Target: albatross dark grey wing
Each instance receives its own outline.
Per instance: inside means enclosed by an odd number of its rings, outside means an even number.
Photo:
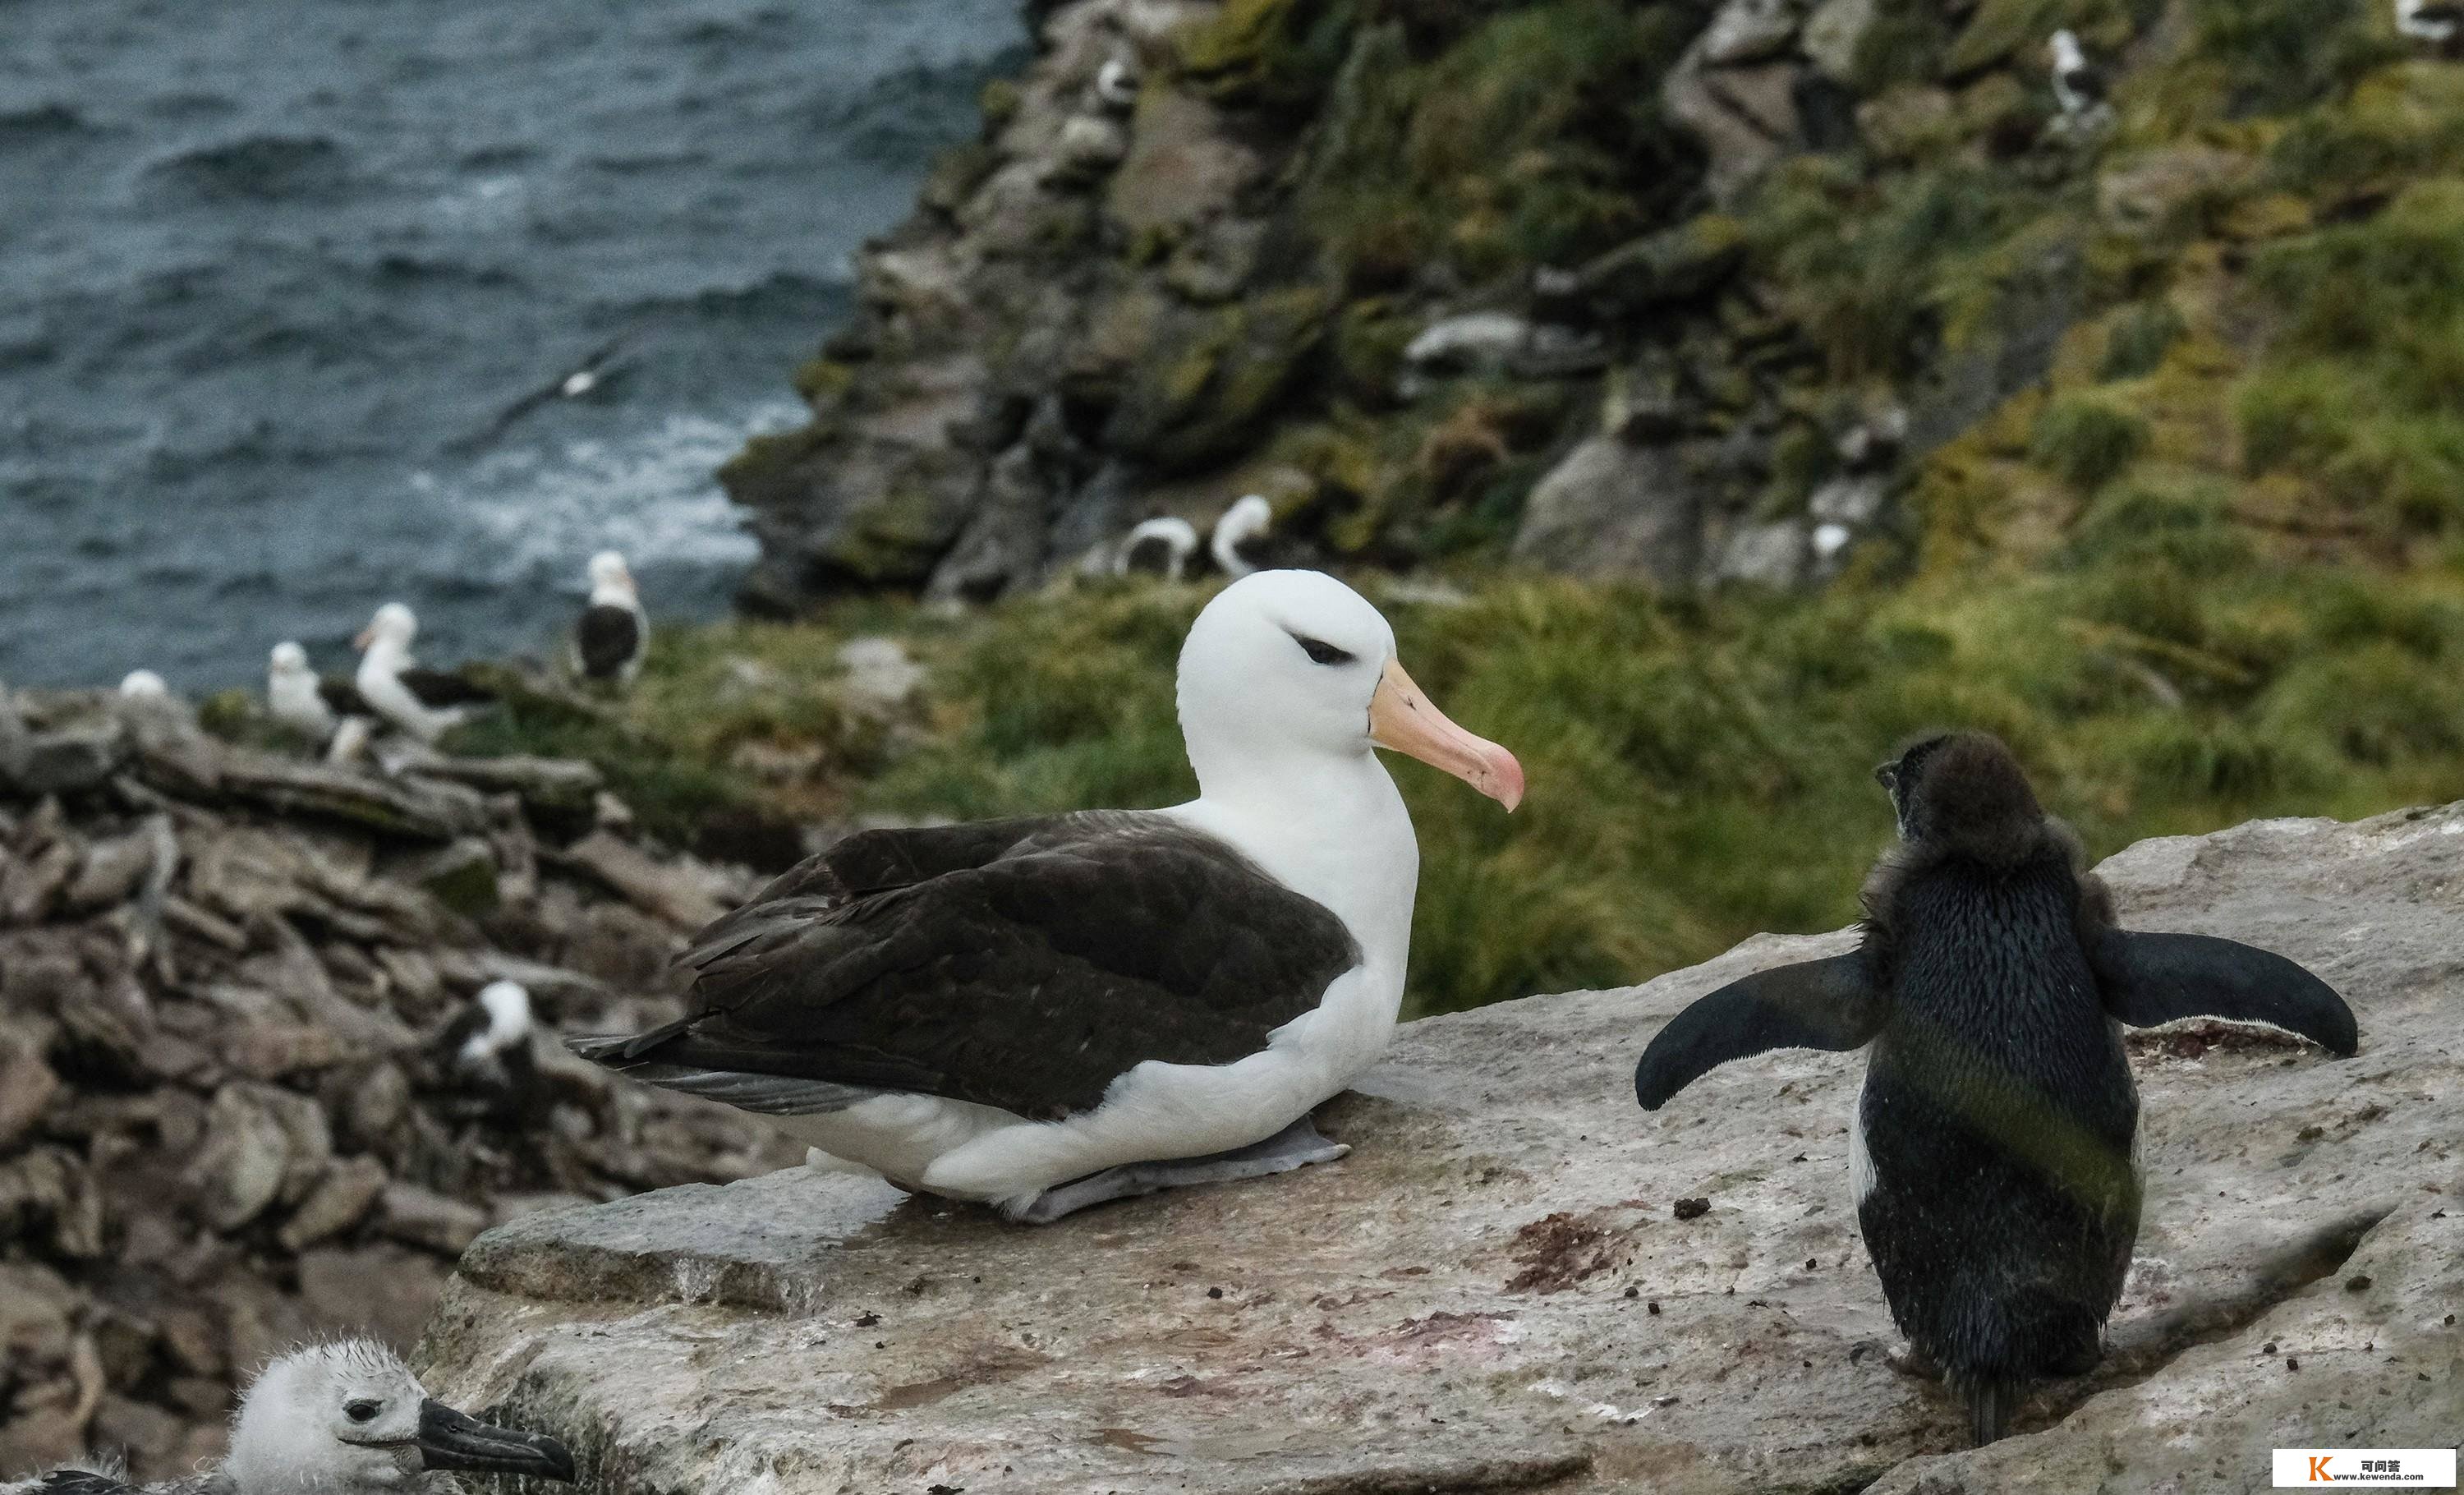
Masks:
[[[697,973],[688,1018],[633,1038],[577,1041],[583,1056],[684,1089],[696,1072],[717,1097],[768,1111],[824,1109],[872,1090],[919,1093],[974,1102],[1045,1121],[1093,1109],[1115,1078],[1144,1061],[1220,1066],[1263,1049],[1272,1030],[1316,1007],[1330,983],[1361,959],[1348,930],[1329,909],[1279,884],[1227,844],[1159,813],[1110,811],[859,834],[781,876],[745,907],[712,925],[681,959]],[[756,1075],[814,1083],[813,1092],[750,1084]]]
[[[455,672],[414,668],[400,671],[399,680],[422,704],[432,710],[461,705],[490,704],[496,698],[494,692]]]
[[[1710,1069],[1731,1061],[1784,1047],[1845,1051],[1861,1047],[1881,1030],[1887,1008],[1887,994],[1877,981],[1865,953],[1859,951],[1821,960],[1786,965],[1741,978],[1691,1003],[1654,1037],[1636,1069],[1637,1097],[1644,1110],[1655,1110]]]
[[[612,679],[638,653],[642,643],[641,619],[629,608],[608,604],[598,604],[586,607],[576,626],[575,643],[584,675],[594,679]]]
[[[2358,1052],[2358,1024],[2346,1001],[2321,979],[2290,959],[2233,940],[2194,934],[2133,933],[2103,925],[2087,935],[2088,955],[2106,1010],[2123,1024],[2145,1027],[2196,1016],[2263,1023],[2295,1033],[2344,1057]]]
[[[319,697],[328,709],[338,716],[372,716],[376,715],[353,682],[342,677],[319,677],[318,688]]]

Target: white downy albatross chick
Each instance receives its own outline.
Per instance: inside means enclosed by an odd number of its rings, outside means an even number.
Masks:
[[[132,700],[164,700],[168,698],[168,687],[160,674],[150,670],[140,669],[125,675],[120,685],[119,693],[122,698]]]
[[[572,659],[576,672],[587,681],[628,688],[638,674],[647,649],[648,625],[636,584],[621,553],[611,550],[593,555],[587,568],[590,589],[587,605],[577,622],[572,642]]]
[[[1209,552],[1225,575],[1238,579],[1259,571],[1257,561],[1243,551],[1265,537],[1273,520],[1272,505],[1265,496],[1251,493],[1238,500],[1220,517],[1210,538]]]
[[[432,743],[448,730],[463,722],[475,708],[493,701],[493,694],[452,673],[416,668],[409,649],[419,630],[416,617],[407,605],[397,602],[382,605],[353,644],[363,654],[354,681],[360,694],[376,714],[420,741]]]
[[[272,1361],[253,1380],[234,1416],[230,1453],[217,1470],[200,1479],[142,1487],[168,1495],[446,1495],[461,1488],[451,1471],[501,1472],[568,1484],[576,1477],[571,1453],[557,1439],[485,1424],[430,1397],[400,1357],[371,1340],[349,1340],[303,1347]],[[140,1487],[80,1469],[61,1469],[41,1480],[0,1489],[55,1495],[137,1495]]]
[[[1242,579],[1212,600],[1191,628],[1178,662],[1178,715],[1200,795],[1171,809],[1086,811],[940,827],[864,831],[782,875],[745,907],[707,929],[682,959],[696,972],[689,1017],[637,1036],[575,1040],[576,1051],[641,1080],[768,1114],[837,1165],[879,1174],[906,1190],[994,1204],[1009,1217],[1041,1223],[1100,1201],[1183,1184],[1269,1174],[1342,1155],[1309,1125],[1308,1113],[1375,1061],[1390,1039],[1403,989],[1419,853],[1407,808],[1375,752],[1380,745],[1421,758],[1513,808],[1525,784],[1513,756],[1448,721],[1398,664],[1389,625],[1358,593],[1320,572],[1270,571]]]
[[[1188,561],[1199,545],[1197,529],[1184,518],[1164,516],[1144,519],[1127,534],[1114,557],[1112,570],[1117,577],[1134,573],[1159,576],[1172,582],[1183,579]]]

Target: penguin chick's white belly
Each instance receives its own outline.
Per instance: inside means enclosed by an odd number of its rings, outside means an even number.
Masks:
[[[817,1163],[878,1175],[907,1190],[988,1204],[1023,1203],[1045,1189],[1121,1164],[1207,1155],[1264,1141],[1339,1090],[1381,1053],[1391,1036],[1402,991],[1400,977],[1364,964],[1331,981],[1319,1007],[1274,1031],[1265,1048],[1226,1066],[1192,1066],[1145,1061],[1113,1081],[1096,1109],[1057,1122],[1034,1122],[996,1108],[923,1095],[883,1094],[834,1112],[777,1119],[784,1132],[827,1156]]]

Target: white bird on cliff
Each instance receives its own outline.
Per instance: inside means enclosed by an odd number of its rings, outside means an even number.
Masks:
[[[374,711],[351,682],[319,676],[311,668],[304,649],[296,641],[278,642],[270,652],[267,682],[268,708],[274,716],[316,745],[330,747],[330,756],[339,762],[364,741]]]
[[[2464,5],[2455,0],[2396,0],[2396,30],[2406,37],[2445,49],[2464,34]]]
[[[119,693],[122,698],[132,700],[164,700],[168,698],[168,688],[162,676],[151,670],[139,669],[124,676],[119,687]]]
[[[1114,555],[1112,569],[1116,577],[1135,573],[1156,575],[1173,582],[1183,579],[1188,561],[1199,546],[1198,531],[1187,519],[1164,515],[1143,520],[1128,533]]]
[[[1409,814],[1376,750],[1402,751],[1513,808],[1525,778],[1511,753],[1447,721],[1399,665],[1390,626],[1359,594],[1323,573],[1283,570],[1253,574],[1221,590],[1192,625],[1177,664],[1177,712],[1199,798],[1160,810],[1109,809],[854,834],[778,878],[744,907],[707,928],[681,959],[694,974],[689,1016],[640,1034],[569,1040],[576,1052],[642,1081],[772,1116],[833,1166],[875,1173],[913,1191],[997,1205],[1014,1219],[1045,1221],[1099,1201],[1191,1183],[1258,1176],[1342,1155],[1311,1128],[1308,1113],[1375,1061],[1391,1038],[1403,989],[1419,856]]]
[[[1135,62],[1126,52],[1115,52],[1100,68],[1093,86],[1098,104],[1109,112],[1119,114],[1129,113],[1135,105],[1140,88],[1140,74]]]
[[[622,554],[609,549],[591,557],[587,569],[590,590],[585,607],[576,624],[572,643],[572,660],[577,673],[588,681],[628,688],[638,674],[647,650],[648,624],[636,583]]]
[[[486,1110],[501,1120],[514,1120],[538,1099],[538,1064],[531,1043],[535,1022],[532,1000],[526,988],[511,979],[498,979],[479,990],[472,1003],[448,1023],[434,1042],[444,1067],[454,1082],[480,1099]]]
[[[2089,62],[2075,33],[2066,28],[2054,33],[2049,43],[2052,59],[2051,80],[2057,101],[2067,121],[2078,121],[2104,105],[2108,83],[2102,72]]]
[[[1218,521],[1210,539],[1210,554],[1226,576],[1237,579],[1260,570],[1260,561],[1253,552],[1267,537],[1274,517],[1270,502],[1261,495],[1251,494],[1237,500]]]
[[[0,1486],[0,1495],[448,1495],[461,1488],[451,1471],[495,1472],[571,1484],[576,1470],[570,1451],[557,1439],[485,1424],[430,1397],[398,1355],[373,1341],[359,1339],[301,1347],[270,1362],[252,1383],[233,1420],[230,1454],[213,1472],[192,1479],[138,1487],[99,1464],[67,1467]]]
[[[494,693],[452,673],[416,668],[409,649],[418,632],[417,619],[407,605],[394,601],[380,607],[353,646],[363,653],[354,681],[360,694],[374,712],[420,741],[432,743],[447,731],[462,723],[475,709],[494,701]]]

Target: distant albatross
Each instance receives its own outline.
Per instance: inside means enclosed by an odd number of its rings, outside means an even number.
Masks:
[[[401,1358],[372,1340],[348,1340],[309,1346],[271,1361],[252,1383],[233,1420],[230,1454],[215,1471],[193,1479],[139,1487],[99,1467],[68,1467],[18,1483],[0,1483],[0,1495],[444,1495],[461,1488],[449,1471],[499,1472],[570,1484],[576,1474],[571,1453],[556,1439],[484,1424],[428,1396]]]
[[[318,746],[341,742],[341,730],[346,722],[370,720],[375,713],[351,681],[320,677],[311,669],[304,648],[295,641],[277,642],[270,652],[268,673],[268,705],[273,715]]]
[[[1270,502],[1261,495],[1251,494],[1237,500],[1219,519],[1209,539],[1209,552],[1221,569],[1229,577],[1242,578],[1261,569],[1255,550],[1268,536],[1274,515]]]
[[[425,742],[431,742],[466,719],[473,709],[493,701],[494,693],[452,673],[416,668],[409,650],[418,631],[417,618],[405,604],[384,604],[353,644],[363,654],[354,680],[359,693],[372,710],[394,726]]]
[[[2464,5],[2455,0],[2396,0],[2396,25],[2399,33],[2410,39],[2427,42],[2442,50],[2450,48],[2464,31]]]
[[[1168,515],[1146,518],[1130,531],[1115,553],[1112,570],[1117,577],[1134,573],[1159,576],[1172,581],[1181,580],[1199,541],[1196,528],[1185,519]]]
[[[682,959],[695,972],[690,1016],[637,1036],[575,1040],[577,1052],[642,1080],[768,1114],[832,1161],[919,1192],[992,1204],[1013,1219],[1043,1222],[1100,1201],[1183,1184],[1276,1173],[1342,1154],[1311,1128],[1307,1114],[1375,1059],[1389,1040],[1402,994],[1419,856],[1409,814],[1374,749],[1384,746],[1434,764],[1512,809],[1525,785],[1514,757],[1448,721],[1403,671],[1386,620],[1347,585],[1315,571],[1268,571],[1240,580],[1210,602],[1192,627],[1178,661],[1178,714],[1199,797],[1171,809],[1085,811],[952,826],[864,831],[789,871],[703,934]]]
[[[2055,31],[2049,42],[2052,60],[2051,80],[2057,101],[2066,119],[2079,120],[2104,103],[2108,85],[2103,73],[2089,62],[2076,34],[2067,29]]]
[[[638,673],[647,649],[648,627],[637,586],[622,555],[609,549],[591,557],[587,569],[590,590],[586,606],[575,625],[573,656],[578,674],[592,682],[628,688]]]

